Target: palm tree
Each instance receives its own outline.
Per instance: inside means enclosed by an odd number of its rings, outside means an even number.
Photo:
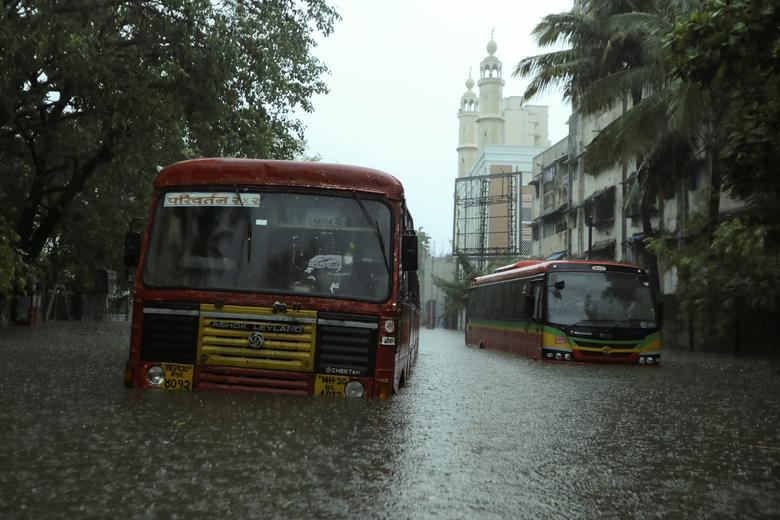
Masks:
[[[644,2],[598,0],[589,2],[579,1],[571,11],[546,16],[537,26],[532,33],[540,47],[564,46],[565,48],[526,58],[519,62],[514,72],[516,76],[531,77],[531,81],[524,94],[525,99],[529,100],[539,93],[555,88],[562,88],[564,100],[570,100],[576,110],[584,115],[595,113],[605,109],[602,105],[593,108],[588,100],[582,98],[591,92],[596,82],[615,73],[622,72],[635,66],[639,56],[639,43],[632,34],[615,30],[610,20],[617,15],[634,12],[638,3],[653,3]],[[623,96],[611,89],[605,93],[610,105]]]
[[[671,186],[687,173],[695,171],[701,166],[701,148],[704,153],[704,161],[711,172],[708,211],[710,221],[714,223],[718,217],[721,181],[717,168],[713,167],[717,139],[715,132],[717,115],[703,105],[700,88],[696,84],[673,78],[670,66],[670,51],[665,39],[673,30],[675,21],[689,13],[699,2],[670,0],[651,2],[653,11],[624,13],[612,16],[608,22],[615,39],[627,38],[638,44],[639,52],[634,54],[635,61],[623,69],[600,78],[593,83],[584,95],[581,110],[587,114],[609,109],[620,94],[625,107],[622,115],[602,130],[585,151],[584,157],[587,169],[596,173],[617,164],[634,163],[639,186],[644,231],[646,235],[652,234],[649,212],[656,199],[663,205],[663,197],[658,198],[663,188]],[[627,97],[631,102],[630,108],[626,107]]]
[[[594,0],[575,2],[575,6],[570,12],[546,16],[534,31],[539,46],[568,45],[567,49],[554,51],[524,59],[516,66],[515,75],[533,76],[524,96],[529,99],[540,92],[558,86],[563,87],[564,98],[570,99],[575,111],[584,116],[602,113],[618,106],[622,107],[621,115],[604,129],[587,147],[584,158],[586,170],[594,174],[616,165],[627,166],[632,163],[636,172],[643,230],[647,238],[654,234],[649,211],[658,197],[659,187],[670,182],[670,174],[694,164],[701,126],[696,113],[701,110],[693,86],[672,80],[668,64],[668,48],[664,46],[664,38],[671,30],[675,20],[695,7],[698,3],[684,0],[647,0],[625,1]],[[646,255],[649,270],[657,286],[658,274],[655,255]]]

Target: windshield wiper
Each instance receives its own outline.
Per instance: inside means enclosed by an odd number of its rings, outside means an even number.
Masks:
[[[353,191],[353,195],[360,207],[364,216],[374,232],[379,242],[381,252],[388,275],[391,275],[391,270],[383,237],[377,222],[369,213],[359,196],[358,193]]]

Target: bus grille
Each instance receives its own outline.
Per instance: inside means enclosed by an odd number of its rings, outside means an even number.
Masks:
[[[319,373],[354,376],[368,376],[373,374],[374,368],[377,339],[378,321],[377,317],[329,313],[320,313],[318,318],[317,335],[317,354],[316,371]]]
[[[204,366],[200,369],[199,378],[199,388],[206,389],[224,389],[224,390],[282,394],[301,395],[311,394],[310,385],[310,378],[303,374],[277,371],[271,371],[241,368]]]
[[[316,314],[312,311],[293,311],[283,314],[273,314],[270,309],[239,307],[223,307],[215,310],[212,306],[203,305],[200,326],[201,337],[198,357],[202,365],[214,366],[302,372],[311,372],[313,367],[314,335],[314,318]]]
[[[586,351],[580,350],[579,352],[584,356],[592,358],[614,359],[630,357],[636,355],[636,353],[631,351],[625,352],[617,351],[610,351],[609,353],[600,351]]]
[[[145,307],[143,316],[142,333],[140,352],[141,360],[189,364],[195,364],[198,330],[198,319],[196,307],[191,309],[152,307]]]
[[[598,342],[579,340],[575,339],[574,342],[577,346],[589,348],[598,348],[609,347],[616,350],[629,350],[635,348],[638,344],[638,342],[634,343],[626,343],[610,344],[606,344],[602,342]]]

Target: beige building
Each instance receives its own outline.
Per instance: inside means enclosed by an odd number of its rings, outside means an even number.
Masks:
[[[453,249],[467,254],[483,266],[494,258],[523,256],[531,253],[531,214],[532,189],[528,185],[532,178],[533,157],[549,146],[548,131],[548,110],[546,106],[524,105],[520,96],[503,97],[504,80],[501,60],[496,57],[497,44],[491,39],[487,45],[488,55],[481,61],[477,94],[473,90],[475,83],[470,76],[466,82],[467,90],[461,98],[459,111],[458,176],[455,183],[455,203],[453,223]]]

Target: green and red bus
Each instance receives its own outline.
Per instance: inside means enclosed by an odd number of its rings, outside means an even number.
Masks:
[[[389,174],[362,167],[306,162],[219,158],[184,161],[165,167],[157,176],[144,232],[130,230],[125,239],[125,263],[135,267],[132,328],[124,383],[135,387],[186,390],[216,389],[248,392],[388,398],[408,380],[418,347],[419,284],[417,277],[417,240],[401,182]]]
[[[567,260],[544,261],[526,260],[496,269],[495,273],[475,278],[469,290],[465,335],[466,345],[512,352],[547,361],[578,361],[632,363],[657,366],[661,358],[661,306],[657,305],[647,274],[642,268],[625,263]]]

